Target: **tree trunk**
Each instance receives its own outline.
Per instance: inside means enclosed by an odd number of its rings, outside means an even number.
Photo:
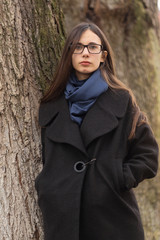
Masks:
[[[0,240],[43,240],[43,234],[41,217],[37,202],[37,197],[34,186],[34,180],[41,168],[40,139],[40,135],[38,123],[38,110],[39,100],[42,94],[42,90],[46,88],[46,84],[51,78],[60,55],[61,49],[64,39],[64,34],[62,22],[63,18],[59,7],[59,3],[55,0],[50,1],[40,0],[29,0],[25,1],[19,0],[0,0],[0,97],[0,192]]]
[[[82,21],[92,21],[99,25],[106,34],[115,54],[117,74],[120,80],[126,83],[133,91],[142,110],[146,112],[148,116],[153,129],[157,137],[157,139],[160,138],[160,80],[160,35],[158,23],[158,17],[157,0],[147,1],[149,0],[89,0],[79,1],[71,0],[61,0],[61,5],[64,13],[67,32],[76,24]],[[145,181],[136,189],[136,193],[140,207],[143,222],[146,236],[146,240],[160,240],[160,176],[158,176],[153,180]]]

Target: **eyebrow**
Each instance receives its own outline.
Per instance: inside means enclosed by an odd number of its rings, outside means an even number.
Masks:
[[[94,42],[90,42],[86,45],[92,44],[96,44],[101,45],[98,43]],[[77,43],[80,44],[85,45],[83,43],[79,42]]]

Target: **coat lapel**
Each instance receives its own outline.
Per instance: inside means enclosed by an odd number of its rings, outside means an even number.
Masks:
[[[68,105],[66,100],[64,96],[61,96],[59,99],[54,102],[48,102],[44,104],[41,104],[39,114],[39,122],[40,126],[44,127],[48,126],[46,130],[47,137],[48,137],[53,141],[57,142],[70,144],[78,149],[86,155],[87,155],[83,141],[81,135],[78,124],[77,124],[71,120]]]
[[[128,104],[129,98],[129,94],[125,91],[120,90],[118,91],[113,92],[113,90],[109,89],[99,97],[95,103],[91,108],[86,115],[80,128],[84,143],[86,147],[95,139],[103,135],[108,133],[118,126],[119,120],[119,119],[123,117],[126,111]]]
[[[95,139],[103,135],[108,133],[118,126],[119,118],[123,117],[126,111],[128,103],[129,98],[129,94],[124,91],[118,91],[114,92],[109,89],[99,97],[95,103],[89,110],[86,115],[80,128],[77,123],[76,123],[71,120],[67,101],[63,94],[59,99],[54,102],[48,102],[44,104],[41,104],[39,114],[39,122],[41,126],[45,127],[48,125],[46,133],[48,137],[52,140],[56,142],[66,143],[72,145],[78,149],[86,155],[87,155],[86,149],[89,144]]]

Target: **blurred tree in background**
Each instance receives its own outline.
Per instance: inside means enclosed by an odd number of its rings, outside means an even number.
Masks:
[[[82,1],[74,0],[61,0],[61,6],[63,10],[65,18],[65,27],[68,33],[75,24],[76,24],[82,21],[92,21],[101,27],[105,33],[113,49],[115,56],[117,74],[120,80],[126,83],[133,91],[142,110],[146,112],[157,139],[160,139],[160,30],[158,16],[157,0],[86,0]],[[153,180],[149,180],[144,182],[136,189],[136,193],[139,204],[146,235],[146,240],[160,240],[160,176],[158,176]]]

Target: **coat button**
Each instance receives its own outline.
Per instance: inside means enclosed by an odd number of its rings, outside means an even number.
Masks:
[[[74,170],[77,172],[81,172],[85,170],[86,166],[86,165],[83,161],[79,161],[75,163],[74,166]]]

